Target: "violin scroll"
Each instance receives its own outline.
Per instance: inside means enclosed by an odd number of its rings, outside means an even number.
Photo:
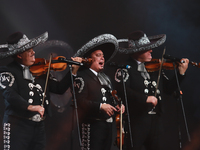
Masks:
[[[82,58],[82,62],[85,64],[91,64],[92,62],[92,58]]]
[[[195,66],[199,68],[200,68],[200,63],[195,63],[197,62],[190,61],[189,63],[193,66]]]

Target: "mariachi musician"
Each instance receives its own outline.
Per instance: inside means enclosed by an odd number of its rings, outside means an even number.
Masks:
[[[36,78],[33,76],[29,69],[30,66],[34,64],[35,60],[35,51],[32,49],[39,44],[46,41],[48,37],[48,33],[47,32],[37,37],[32,39],[28,39],[26,35],[20,32],[15,32],[7,38],[7,44],[0,45],[3,48],[7,47],[7,51],[0,53],[0,58],[12,57],[14,61],[9,64],[5,66],[0,67],[0,89],[2,93],[5,103],[5,109],[3,121],[3,126],[4,150],[44,150],[46,141],[45,133],[44,120],[47,114],[51,115],[50,102],[49,91],[58,94],[63,94],[67,90],[71,83],[70,73],[67,73],[63,79],[59,82],[54,79],[56,78],[50,77],[48,81],[48,86],[46,86],[46,74],[40,76]],[[72,73],[75,74],[80,66],[75,65],[72,65]],[[80,62],[83,59],[79,58],[72,58],[72,60]],[[45,91],[45,85],[46,87],[46,94]]]
[[[125,108],[123,104],[121,108],[113,102],[111,93],[112,89],[112,85],[110,80],[108,76],[103,72],[104,68],[104,64],[112,58],[116,52],[117,44],[117,39],[113,35],[109,34],[104,34],[94,38],[83,46],[81,49],[79,49],[75,55],[75,57],[84,57],[91,58],[92,60],[88,67],[80,68],[75,79],[75,85],[79,116],[80,117],[82,138],[82,150],[110,150],[114,139],[113,134],[114,128],[116,129],[114,114],[115,112],[119,112],[121,109],[124,113]]]
[[[119,40],[120,48],[119,47],[120,52],[126,54],[130,55],[130,59],[124,63],[132,67],[129,69],[123,69],[123,73],[124,81],[126,86],[127,94],[128,107],[130,119],[131,132],[132,136],[132,142],[133,148],[131,145],[131,141],[125,142],[128,150],[141,150],[143,146],[148,150],[160,150],[164,149],[161,141],[162,137],[161,132],[162,128],[161,115],[163,111],[163,105],[162,107],[163,100],[162,98],[164,94],[161,87],[157,85],[158,77],[157,72],[149,73],[147,71],[144,64],[146,62],[150,62],[152,58],[151,53],[153,48],[155,48],[163,44],[166,39],[166,35],[164,34],[152,36],[147,37],[143,31],[135,31],[128,36],[129,39]],[[168,94],[172,93],[177,87],[177,83],[175,78],[169,80],[166,75],[162,71],[161,78],[165,92]],[[186,70],[187,70],[189,61],[188,59],[182,59],[184,63],[177,62],[178,66],[178,78],[180,83],[184,79]],[[115,75],[115,79],[117,87],[118,92],[120,97],[124,97],[122,86],[121,69],[117,69]]]

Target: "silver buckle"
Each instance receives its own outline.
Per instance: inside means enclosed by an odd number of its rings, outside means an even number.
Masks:
[[[106,122],[111,123],[113,122],[113,118],[111,117],[107,119],[106,118]]]
[[[44,116],[42,119],[41,116],[38,114],[37,114],[32,117],[28,119],[31,120],[35,122],[39,122],[45,119]]]
[[[148,114],[156,114],[156,112],[151,110],[151,111],[148,112]]]

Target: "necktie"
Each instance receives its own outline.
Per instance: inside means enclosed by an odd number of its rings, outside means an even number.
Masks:
[[[24,65],[23,71],[23,75],[24,79],[25,79],[29,80],[34,81],[34,78],[31,73],[29,69],[29,67],[25,66]]]
[[[111,90],[111,84],[109,79],[105,74],[100,72],[100,73],[97,74],[97,76],[102,86],[103,85],[104,85],[110,88]]]
[[[142,72],[141,73],[141,76],[145,79],[150,79],[150,77],[145,67],[144,63],[140,63],[138,66],[138,71]]]

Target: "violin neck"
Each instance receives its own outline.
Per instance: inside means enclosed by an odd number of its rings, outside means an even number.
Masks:
[[[199,68],[200,68],[200,63],[192,62],[194,61],[189,61],[190,64]]]

